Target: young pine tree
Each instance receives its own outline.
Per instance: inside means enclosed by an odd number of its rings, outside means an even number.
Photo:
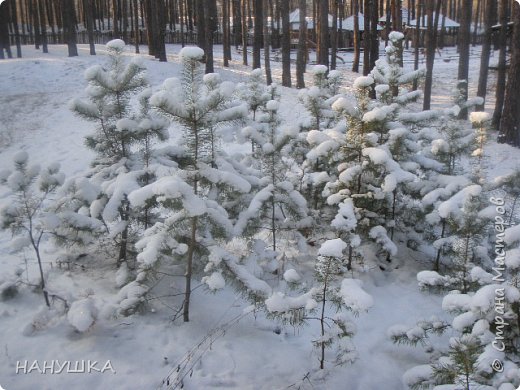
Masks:
[[[21,151],[14,156],[14,171],[2,171],[0,175],[0,182],[8,187],[10,191],[10,202],[0,209],[0,220],[2,229],[10,229],[13,235],[20,236],[13,245],[19,250],[25,247],[32,248],[37,261],[40,277],[40,285],[46,305],[50,308],[50,302],[45,280],[41,247],[48,235],[52,234],[60,218],[54,213],[50,207],[49,203],[58,188],[64,182],[64,175],[60,173],[58,164],[53,164],[44,169],[37,165],[29,165],[27,152]]]
[[[182,307],[184,322],[189,321],[190,313],[191,282],[194,274],[202,271],[212,251],[217,251],[233,235],[233,227],[228,213],[222,205],[235,193],[250,191],[250,183],[236,171],[221,149],[219,131],[224,131],[227,125],[235,123],[246,116],[246,107],[233,99],[234,85],[221,81],[218,74],[204,74],[201,61],[205,53],[200,48],[186,47],[180,53],[183,67],[181,79],[169,79],[164,82],[162,90],[153,95],[150,101],[151,105],[183,129],[183,153],[179,155],[177,167],[167,176],[133,192],[130,197],[134,206],[141,206],[151,199],[156,199],[165,217],[147,230],[144,239],[137,244],[143,253],[148,253],[147,258],[139,257],[152,266],[165,256],[184,262],[185,267],[185,287]],[[222,277],[215,275],[210,281],[223,281]],[[212,287],[220,287],[219,282]]]

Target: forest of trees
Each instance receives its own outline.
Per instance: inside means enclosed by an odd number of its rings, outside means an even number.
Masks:
[[[338,49],[351,46],[355,52],[352,70],[357,72],[361,61],[364,76],[373,68],[379,55],[379,40],[384,39],[387,43],[389,30],[405,31],[407,48],[411,40],[416,52],[415,70],[418,68],[421,48],[426,57],[427,76],[425,82],[424,109],[429,109],[435,50],[444,46],[451,34],[460,56],[458,75],[459,80],[468,80],[469,46],[482,43],[481,71],[478,83],[478,96],[486,97],[490,50],[499,50],[498,77],[493,124],[501,133],[501,141],[520,146],[519,126],[520,116],[515,92],[519,84],[519,51],[513,36],[517,36],[520,22],[514,0],[438,0],[434,1],[416,0],[293,0],[289,1],[273,0],[160,0],[75,0],[71,1],[31,0],[7,0],[2,6],[0,16],[0,58],[12,56],[11,45],[16,46],[16,56],[22,56],[21,45],[30,43],[47,52],[49,43],[68,43],[70,56],[77,55],[78,36],[81,42],[90,44],[90,54],[95,54],[95,43],[105,43],[114,38],[119,38],[134,45],[137,54],[141,43],[148,44],[148,53],[163,61],[167,61],[165,43],[196,44],[205,51],[206,73],[214,70],[213,44],[222,44],[224,66],[229,66],[232,45],[243,53],[243,64],[248,65],[248,50],[252,50],[252,68],[266,67],[267,83],[271,82],[269,49],[281,51],[283,77],[282,85],[291,87],[291,44],[296,44],[298,55],[295,69],[298,88],[304,87],[303,75],[309,50],[316,50],[316,62],[336,69]],[[364,29],[359,28],[358,18],[354,18],[353,31],[344,32],[342,25],[344,18],[359,12],[364,14]],[[294,9],[300,9],[299,31],[293,28],[288,16]],[[445,19],[440,14],[460,22],[460,29],[451,30],[444,27]],[[313,21],[310,29],[306,25],[306,19]],[[413,27],[408,24],[413,20],[420,20]],[[513,33],[510,22],[517,26]],[[261,61],[261,52],[265,53],[265,60]],[[467,115],[464,109],[460,116]]]
[[[0,66],[22,53],[28,43],[48,54],[54,44],[66,44],[69,57],[78,56],[87,46],[91,56],[102,42],[104,56],[89,57],[93,66],[83,67],[85,91],[75,89],[68,107],[78,121],[88,121],[90,131],[77,151],[90,157],[90,165],[67,177],[56,163],[36,164],[25,149],[11,154],[11,169],[1,169],[0,228],[10,231],[12,249],[34,259],[31,292],[36,292],[47,309],[83,337],[102,322],[149,314],[157,296],[164,298],[172,321],[182,318],[185,328],[196,321],[201,302],[193,292],[200,286],[211,293],[229,287],[249,305],[243,314],[262,312],[266,319],[297,327],[315,323],[318,336],[311,339],[317,372],[354,361],[355,315],[371,310],[375,299],[364,290],[363,277],[377,273],[380,291],[400,280],[388,277],[402,272],[427,293],[443,294],[443,299],[431,300],[443,317],[413,318],[415,325],[397,323],[385,332],[390,343],[425,347],[425,354],[406,354],[405,363],[417,364],[402,375],[408,388],[491,389],[510,390],[520,385],[520,231],[519,226],[520,168],[516,166],[492,180],[487,155],[489,129],[496,129],[498,142],[520,146],[520,6],[511,0],[352,0],[205,0],[22,0],[8,0],[0,6]],[[456,84],[452,95],[443,90],[446,101],[433,105],[436,52],[448,45],[457,45]],[[91,266],[83,275],[85,283],[107,283],[110,300],[101,299],[94,290],[82,295],[72,291],[77,285],[54,288],[59,282],[48,276],[65,271],[72,276],[76,264]],[[22,269],[0,283],[0,295],[6,303],[27,286]],[[151,85],[146,67],[162,67],[172,53],[169,40],[178,38],[174,61],[161,85]],[[498,52],[497,86],[488,84],[492,49]],[[245,75],[224,81],[228,72],[215,73],[216,66],[232,67],[234,61]],[[340,50],[353,50],[353,64],[338,64]],[[282,86],[275,84],[271,70],[276,57],[280,64]],[[352,31],[342,29],[344,18],[357,12]],[[470,58],[472,44],[483,46],[479,61]],[[456,30],[447,29],[441,13],[458,22]],[[131,49],[138,53],[145,44],[151,58],[127,54]],[[490,89],[495,95],[495,108],[484,105]],[[479,80],[468,80],[471,71],[478,69]],[[352,70],[350,84],[345,84],[346,67]],[[470,81],[477,86],[477,96],[470,96]],[[492,365],[498,358],[504,365],[500,371]],[[190,362],[185,371],[191,378],[194,362]],[[39,332],[45,332],[48,321],[41,321]],[[288,112],[297,104],[301,113]],[[59,252],[59,260],[46,261]]]

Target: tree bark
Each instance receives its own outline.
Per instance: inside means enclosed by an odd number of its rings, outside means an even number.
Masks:
[[[485,0],[485,15],[484,26],[485,30],[483,40],[478,86],[477,95],[483,98],[484,102],[476,107],[477,110],[482,111],[484,110],[489,70],[489,63],[492,39],[492,28],[496,6],[495,0]]]
[[[217,14],[216,5],[216,0],[208,0],[206,3],[206,8],[204,12],[205,18],[205,37],[206,41],[205,45],[206,61],[206,73],[214,73],[214,63],[213,48],[214,32],[216,29],[217,22],[216,18]]]
[[[287,87],[291,87],[291,67],[290,48],[291,42],[289,18],[289,1],[281,1],[281,8],[282,30],[281,44],[282,56],[282,85]]]
[[[317,59],[318,63],[329,67],[329,28],[328,21],[329,7],[328,0],[319,0],[319,11],[318,28],[319,32],[318,41],[318,57]]]
[[[253,48],[253,60],[252,69],[261,68],[261,51],[263,40],[263,0],[253,0],[254,10],[254,25]]]
[[[461,12],[461,16],[459,32],[459,53],[458,76],[458,80],[465,80],[466,82],[465,87],[461,89],[462,97],[466,101],[468,97],[468,86],[469,82],[468,78],[469,74],[469,59],[471,40],[471,28],[472,10],[473,0],[463,0],[463,6]],[[467,108],[462,108],[458,116],[459,119],[468,119],[468,112]]]
[[[248,0],[242,0],[242,6],[241,10],[242,14],[242,52],[243,50],[242,57],[243,65],[248,65],[247,43],[248,33],[248,27],[246,19],[246,1]]]
[[[352,5],[353,3],[354,26],[353,37],[354,53],[354,57],[352,67],[352,72],[359,72],[360,54],[360,49],[361,45],[360,41],[359,20],[359,0],[353,0]]]
[[[95,48],[94,40],[93,25],[92,1],[93,0],[83,0],[84,11],[85,15],[86,26],[88,35],[90,55],[96,55]]]
[[[270,40],[269,27],[267,22],[268,8],[268,0],[263,0],[264,8],[263,32],[264,54],[264,64],[266,77],[266,81],[267,85],[272,85],[272,78],[270,62]]]
[[[378,13],[377,0],[373,0],[372,7],[370,11],[371,24],[370,27],[371,32],[370,37],[372,41],[370,47],[371,47],[370,62],[370,69],[373,69],[375,66],[375,64],[379,57],[379,40],[377,26],[378,28]],[[400,8],[399,11],[400,14]],[[397,19],[400,20],[400,18]]]
[[[436,4],[432,1],[427,2],[427,29],[426,60],[426,73],[423,106],[423,110],[430,110],[431,106],[431,98],[433,78],[433,69],[435,57],[435,53],[437,44],[437,33],[439,18],[440,8],[442,4],[442,0],[436,0]],[[435,19],[433,15],[434,7],[435,9]]]
[[[500,125],[500,131],[499,142],[506,143],[520,148],[520,96],[518,92],[520,91],[520,5],[514,4],[512,15],[512,19],[514,23],[513,36],[511,42],[511,60],[507,80],[504,105]]]
[[[67,44],[68,48],[68,57],[78,56],[77,46],[76,44],[77,40],[76,33],[76,16],[74,4],[74,0],[62,0],[62,15],[63,25],[64,39]]]
[[[495,106],[492,123],[500,132],[500,126],[502,113],[504,102],[506,79],[507,72],[506,67],[507,36],[508,5],[508,0],[500,0],[499,19],[501,26],[498,39],[500,46],[499,50],[498,71],[497,77]]]
[[[337,64],[337,59],[338,37],[338,28],[337,24],[338,14],[338,0],[333,0],[332,4],[333,8],[332,10],[333,22],[331,34],[331,69],[335,71]]]
[[[305,88],[304,74],[306,69],[307,55],[307,34],[306,19],[305,19],[307,7],[306,0],[299,0],[300,17],[299,18],[299,39],[297,57],[297,69],[296,73],[297,77],[297,89]]]
[[[363,75],[365,76],[369,74],[370,70],[370,65],[371,43],[372,43],[371,34],[370,24],[371,24],[370,12],[372,4],[372,0],[364,0],[364,20],[363,43],[364,48],[363,59]]]

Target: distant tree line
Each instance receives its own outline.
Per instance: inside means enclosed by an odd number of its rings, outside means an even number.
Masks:
[[[346,45],[338,31],[346,16],[362,13],[363,29],[358,18],[354,18],[352,37],[354,56],[351,70],[358,72],[361,64],[363,74],[367,75],[379,57],[379,41],[381,34],[387,42],[390,30],[400,31],[413,20],[419,20],[413,28],[408,27],[406,45],[410,38],[415,44],[415,70],[419,67],[420,50],[422,45],[426,59],[426,76],[424,92],[424,109],[430,109],[433,67],[436,49],[444,46],[446,34],[444,15],[460,23],[457,40],[459,56],[458,80],[468,80],[470,47],[480,34],[483,45],[477,96],[486,97],[490,53],[492,48],[499,50],[496,96],[493,123],[501,132],[502,141],[520,146],[519,132],[520,112],[515,92],[520,84],[518,50],[518,31],[513,31],[511,24],[518,30],[518,4],[512,0],[231,0],[6,0],[0,8],[0,58],[12,57],[11,44],[15,44],[17,57],[21,57],[22,37],[29,36],[36,47],[47,53],[50,35],[53,44],[58,41],[67,43],[70,57],[77,55],[76,41],[78,31],[87,36],[91,55],[95,54],[95,35],[102,32],[106,39],[120,38],[135,45],[135,51],[139,54],[141,41],[147,41],[149,54],[163,61],[167,61],[165,45],[167,33],[179,34],[181,46],[195,43],[205,51],[206,73],[214,70],[213,47],[217,36],[222,43],[224,67],[229,65],[232,46],[242,52],[242,64],[248,65],[250,49],[253,69],[262,67],[261,52],[265,53],[264,66],[268,84],[271,80],[269,49],[281,49],[282,73],[282,85],[291,87],[291,44],[297,46],[296,83],[298,88],[303,88],[309,49],[316,49],[316,62],[332,69],[336,69],[338,48]],[[290,11],[301,10],[298,22],[289,19]],[[507,74],[507,52],[511,52],[509,74]],[[464,98],[468,97],[467,82],[462,91]],[[306,15],[313,20],[312,25],[307,26]],[[381,25],[386,26],[382,34],[378,31]],[[464,108],[459,116],[468,117]],[[297,22],[300,28],[296,31],[293,27]]]

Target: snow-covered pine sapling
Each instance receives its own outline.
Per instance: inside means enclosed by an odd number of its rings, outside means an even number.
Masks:
[[[338,238],[324,242],[321,246],[318,252],[318,259],[315,268],[315,278],[318,283],[316,287],[315,298],[317,300],[319,313],[317,319],[320,323],[320,336],[312,342],[319,349],[319,355],[320,369],[324,369],[325,365],[325,350],[333,345],[334,341],[339,341],[343,339],[352,337],[355,329],[353,324],[345,319],[343,315],[337,315],[333,317],[328,316],[326,309],[328,305],[333,304],[337,312],[346,307],[341,295],[342,292],[337,283],[346,270],[342,262],[343,252],[347,245],[345,242]],[[339,349],[337,357],[338,362],[345,362],[354,358],[353,349],[343,342],[341,345],[347,349]]]
[[[115,239],[118,247],[117,266],[120,266],[128,260],[129,235],[130,227],[133,217],[129,202],[127,198],[131,190],[138,188],[138,175],[135,171],[132,148],[140,137],[137,123],[130,119],[132,111],[131,100],[136,94],[148,85],[144,75],[145,69],[137,59],[127,63],[123,55],[124,42],[117,39],[107,43],[109,62],[107,69],[97,65],[90,68],[84,73],[89,85],[86,90],[88,97],[88,101],[76,99],[71,102],[71,108],[77,115],[98,125],[94,134],[86,138],[86,145],[97,154],[92,164],[93,169],[89,176],[92,182],[100,187],[99,195],[90,208],[94,211],[90,216],[103,220],[111,237]],[[110,228],[107,223],[114,223]]]
[[[164,82],[162,90],[153,95],[150,102],[158,111],[182,127],[184,152],[171,176],[167,176],[136,191],[129,197],[136,206],[142,205],[149,199],[156,198],[161,205],[167,217],[153,226],[145,233],[146,241],[137,245],[152,256],[147,261],[153,264],[163,255],[162,251],[173,251],[174,257],[181,257],[185,264],[185,290],[183,306],[183,317],[185,322],[189,321],[191,283],[196,267],[200,267],[203,259],[207,259],[211,247],[219,248],[218,238],[225,240],[232,235],[232,226],[227,212],[219,202],[230,192],[248,192],[251,184],[239,175],[225,157],[221,149],[216,132],[226,125],[232,124],[246,116],[247,107],[232,99],[235,89],[234,84],[221,81],[218,74],[204,74],[201,61],[204,55],[203,49],[195,47],[187,47],[181,50],[182,70],[181,79],[168,79]],[[179,241],[187,243],[186,253],[181,253],[177,250]],[[164,237],[173,237],[174,241],[168,240],[164,241]],[[202,260],[195,264],[195,259]]]
[[[334,118],[333,112],[331,106],[337,97],[332,94],[337,91],[338,78],[336,72],[330,81],[327,75],[328,70],[326,66],[322,65],[315,65],[310,71],[313,81],[313,86],[307,89],[300,90],[299,99],[307,110],[311,117],[311,121],[310,128],[320,130],[328,127]]]
[[[258,68],[251,71],[246,82],[238,85],[239,95],[247,104],[248,108],[252,115],[252,120],[255,122],[258,109],[269,100],[271,100],[268,93],[262,70]]]
[[[482,162],[484,155],[484,145],[487,139],[487,127],[490,123],[491,119],[491,114],[484,112],[477,112],[479,111],[470,113],[470,120],[475,130],[475,139],[476,149],[472,152],[472,156],[477,158],[476,171],[476,175],[482,177]]]
[[[112,163],[128,156],[132,133],[123,131],[117,128],[117,121],[130,116],[131,110],[130,101],[135,94],[145,88],[147,84],[144,73],[145,69],[137,58],[128,63],[123,56],[125,42],[117,39],[107,43],[109,62],[107,68],[97,65],[90,67],[85,73],[85,78],[89,84],[86,90],[88,101],[74,99],[71,103],[71,109],[80,117],[98,124],[96,132],[86,138],[86,145],[98,154],[92,165],[106,165]]]
[[[450,261],[449,265],[446,269],[446,273],[443,277],[437,271],[422,271],[418,273],[417,278],[421,287],[439,289],[456,289],[464,293],[474,290],[478,285],[477,281],[472,277],[471,272],[475,265],[480,265],[489,260],[486,247],[482,245],[482,238],[486,236],[486,229],[489,222],[489,218],[484,211],[485,207],[482,198],[482,187],[478,185],[471,185],[464,188],[449,199],[441,203],[438,207],[438,215],[448,221],[449,233],[446,237],[438,239],[433,245],[437,248],[443,248]]]
[[[263,228],[256,228],[257,233],[264,229],[269,231],[273,250],[278,251],[280,234],[285,231],[290,235],[298,235],[297,230],[310,227],[311,223],[305,199],[288,179],[288,173],[295,161],[291,158],[294,141],[298,133],[298,128],[289,126],[282,126],[278,113],[279,107],[279,100],[270,100],[262,108],[262,114],[258,118],[259,124],[256,129],[249,127],[242,130],[243,136],[252,139],[258,146],[253,155],[256,161],[255,165],[258,170],[258,182],[254,187],[252,196],[249,204],[245,210],[241,212],[235,225],[235,235],[242,235],[245,229],[252,224]]]
[[[46,287],[41,252],[41,244],[46,235],[52,233],[58,219],[48,207],[54,193],[64,180],[64,175],[59,172],[59,164],[53,164],[44,169],[37,165],[29,165],[28,155],[24,150],[14,155],[14,171],[1,171],[0,176],[0,181],[8,187],[11,193],[8,203],[0,209],[0,221],[3,229],[10,229],[13,234],[19,236],[14,245],[19,250],[28,246],[32,248],[37,260],[40,276],[40,286],[42,290],[46,305],[50,307],[49,297]]]
[[[403,67],[403,48],[404,34],[398,31],[394,31],[389,34],[389,41],[385,50],[386,56],[376,61],[375,66],[370,74],[374,79],[376,84],[375,89],[379,101],[385,104],[397,103],[403,106],[416,100],[421,94],[421,90],[409,91],[403,87],[413,83],[425,76],[425,70],[421,68],[413,71],[405,71]]]
[[[287,296],[281,292],[275,292],[264,302],[269,315],[279,318],[294,325],[298,325],[311,320],[320,322],[320,334],[312,343],[318,350],[318,359],[321,370],[325,368],[327,348],[336,346],[335,357],[335,366],[351,362],[356,358],[356,353],[350,339],[355,331],[355,326],[342,311],[346,310],[351,311],[356,315],[370,309],[373,305],[373,298],[363,290],[361,281],[356,279],[343,278],[346,269],[343,263],[344,254],[347,244],[339,238],[325,241],[318,251],[318,257],[315,267],[315,286],[298,296]],[[332,310],[336,314],[331,314]]]

